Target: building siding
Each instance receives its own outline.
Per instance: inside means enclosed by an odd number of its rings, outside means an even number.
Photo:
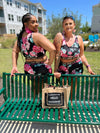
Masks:
[[[99,4],[95,6],[93,6],[93,15],[92,19],[91,32],[95,32],[96,34],[96,32],[100,33],[100,4]]]
[[[0,0],[1,3],[2,1],[2,7],[0,9],[0,18],[4,19],[3,23],[1,20],[0,23],[0,31],[1,29],[1,25],[4,24],[2,28],[4,28],[4,30],[2,30],[2,34],[11,34],[12,32],[12,35],[14,31],[15,34],[18,34],[22,28],[22,24],[21,19],[23,15],[29,12],[33,14],[35,16],[36,16],[37,19],[39,19],[39,15],[38,10],[40,9],[42,13],[41,16],[42,21],[41,23],[45,22],[43,21],[46,20],[46,15],[43,14],[44,11],[46,14],[46,10],[43,8],[41,8],[41,4],[38,3],[38,5],[34,5],[34,3],[32,3],[26,0]],[[41,27],[42,25],[42,31],[41,33],[45,35],[46,33],[46,22],[44,26],[42,23]],[[4,12],[4,17],[3,15]]]

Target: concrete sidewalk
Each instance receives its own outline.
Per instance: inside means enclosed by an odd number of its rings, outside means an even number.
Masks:
[[[77,125],[73,124],[53,124],[41,123],[25,122],[13,121],[1,120],[0,123],[0,133],[100,133],[100,124],[99,126],[97,125],[79,125],[75,124]]]

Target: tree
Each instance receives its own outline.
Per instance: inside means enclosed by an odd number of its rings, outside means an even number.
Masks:
[[[56,17],[53,13],[51,17],[51,19],[49,16],[47,20],[48,32],[50,39],[54,39],[55,35],[59,32],[62,32],[63,28],[62,30],[62,23],[63,17],[64,17],[70,14],[71,15],[75,17],[75,21],[76,25],[75,30],[76,28],[76,33],[75,31],[76,34],[79,33],[81,24],[81,16],[83,15],[78,15],[78,11],[75,15],[72,11],[68,10],[67,12],[66,8],[65,8],[62,13],[63,14],[58,14]]]
[[[85,24],[84,23],[82,29],[81,27],[82,32],[83,32],[87,33],[91,31],[91,27],[89,27],[87,20]]]

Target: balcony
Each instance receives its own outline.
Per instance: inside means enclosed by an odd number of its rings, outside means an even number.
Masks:
[[[0,0],[0,8],[4,7],[3,6],[3,2]]]
[[[0,23],[5,23],[5,21],[4,17],[0,17]]]
[[[39,23],[39,27],[42,27],[42,23]]]
[[[42,17],[42,14],[40,13],[38,13],[38,17]]]

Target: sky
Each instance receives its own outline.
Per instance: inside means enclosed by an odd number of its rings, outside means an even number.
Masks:
[[[92,11],[92,7],[97,4],[100,3],[100,0],[29,0],[30,2],[35,3],[41,3],[45,10],[46,8],[47,12],[46,13],[47,17],[50,17],[53,13],[56,17],[60,12],[61,15],[65,7],[68,11],[68,9],[72,11],[74,13],[78,12],[78,15],[82,15],[82,24],[85,24],[86,23],[86,19],[89,25],[90,26],[91,26],[93,13]]]

